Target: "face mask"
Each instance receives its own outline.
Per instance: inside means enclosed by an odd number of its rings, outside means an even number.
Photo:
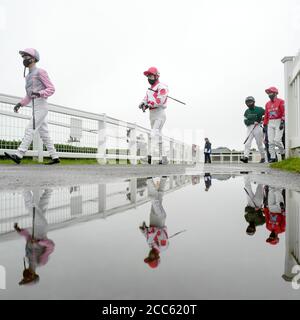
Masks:
[[[269,93],[269,97],[272,101],[275,97],[277,95],[275,93],[271,93],[270,95]]]
[[[246,104],[248,108],[253,108],[255,103],[253,102],[247,102]]]
[[[155,79],[148,79],[148,81],[150,85],[154,85],[157,80]]]
[[[25,59],[23,60],[23,64],[26,68],[27,67],[33,62],[32,58],[28,58],[30,59]]]

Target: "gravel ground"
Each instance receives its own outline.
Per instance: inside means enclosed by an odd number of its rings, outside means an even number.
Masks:
[[[270,168],[268,164],[211,164],[207,165],[188,166],[184,165],[168,165],[164,166],[154,165],[140,165],[136,166],[124,165],[110,165],[102,166],[94,165],[58,166],[26,165],[0,165],[0,190],[32,189],[34,187],[48,187],[63,186],[75,184],[97,183],[115,181],[121,178],[170,175],[175,174],[203,175],[204,172],[214,173],[249,174],[252,180],[261,183],[300,191],[300,175],[281,171]]]
[[[174,174],[185,174],[186,166],[180,165],[151,165],[153,166],[145,165],[132,166],[128,165],[107,165],[103,166],[97,165],[56,165],[52,166],[34,165],[0,165],[0,190],[32,189],[34,187],[50,187],[63,186],[75,184],[83,184],[107,182],[115,181],[121,178],[137,177],[154,176],[158,176]]]
[[[285,188],[300,191],[300,174],[288,172],[270,168],[268,164],[209,164],[211,165],[200,166],[192,168],[187,168],[186,172],[189,174],[200,174],[204,172],[215,173],[227,173],[239,175],[240,174],[248,174],[251,180],[258,183],[267,184],[271,186]]]

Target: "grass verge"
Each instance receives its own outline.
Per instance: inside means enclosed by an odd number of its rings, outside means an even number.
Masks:
[[[297,173],[300,173],[300,158],[289,158],[287,159],[279,162],[273,163],[272,162],[271,167],[277,169],[284,170]]]
[[[61,161],[59,165],[96,165],[98,164],[97,159],[74,159],[60,158]],[[44,163],[39,163],[39,162],[32,159],[33,158],[28,158],[24,157],[21,163],[25,165],[42,165],[48,162],[50,160],[46,158],[44,158]],[[11,160],[7,159],[4,157],[0,157],[0,165],[3,164],[14,164]],[[120,159],[118,164],[127,164],[127,160],[122,160]],[[116,164],[116,160],[108,160],[108,164]]]

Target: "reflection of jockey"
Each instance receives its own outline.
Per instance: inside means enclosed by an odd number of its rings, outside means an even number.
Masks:
[[[258,184],[254,195],[252,188],[249,176],[245,176],[244,179],[245,189],[247,196],[247,205],[258,209],[262,208],[263,202],[263,186],[260,184]]]
[[[26,269],[25,260],[24,258],[24,264],[23,279],[19,283],[20,285],[39,282],[39,277],[36,273],[36,268],[41,265],[45,265],[48,261],[50,255],[54,250],[55,245],[53,241],[47,238],[47,230],[48,224],[45,216],[52,192],[53,191],[47,188],[39,199],[39,197],[35,198],[36,194],[29,191],[24,193],[25,208],[29,211],[30,215],[33,214],[33,225],[31,235],[28,229],[21,229],[16,222],[14,226],[16,231],[26,239],[26,244],[25,251],[29,266]]]
[[[285,210],[284,197],[283,199],[282,190],[270,187],[268,197],[268,207],[264,207],[264,211],[266,219],[266,225],[267,229],[271,232],[269,236],[265,241],[275,246],[279,241],[278,234],[285,232],[286,221]]]
[[[208,191],[211,186],[212,182],[211,183],[212,178],[210,173],[205,173],[204,175],[205,191]]]
[[[245,232],[249,235],[254,235],[256,231],[256,227],[264,224],[265,220],[264,216],[262,212],[263,200],[263,186],[260,184],[258,184],[255,193],[253,192],[250,180],[248,176],[245,176],[244,183],[245,183],[245,187],[244,189],[247,195],[247,205],[245,208],[245,219],[249,224]]]
[[[253,208],[249,206],[248,205],[245,209],[246,214],[244,215],[245,219],[249,224],[246,230],[246,233],[249,235],[254,235],[256,231],[256,227],[264,224],[265,222],[265,218],[261,209],[257,210],[257,211]]]
[[[166,213],[162,205],[163,195],[167,177],[162,177],[156,188],[153,179],[147,181],[148,183],[148,194],[151,201],[150,222],[148,227],[144,221],[143,224],[140,228],[141,231],[145,237],[150,249],[148,256],[144,260],[151,268],[155,268],[159,265],[160,261],[160,252],[167,249],[169,244],[167,229],[165,225]]]

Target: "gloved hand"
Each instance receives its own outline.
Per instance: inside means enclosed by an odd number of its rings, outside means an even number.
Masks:
[[[139,105],[140,110],[141,108],[144,113],[149,107],[148,105],[143,102]]]
[[[285,206],[283,202],[280,202],[280,207],[283,211],[285,208]]]
[[[19,109],[22,107],[21,103],[17,103],[19,104],[15,105],[14,110],[15,113],[18,113]]]
[[[263,125],[263,132],[266,133],[267,133],[267,125]]]
[[[36,92],[32,92],[31,94],[31,98],[39,98],[40,97],[40,93]]]
[[[142,109],[144,113],[149,107],[149,105],[144,105],[144,106]]]
[[[147,227],[147,226],[145,222],[143,222],[142,226],[139,227],[140,230],[144,231]]]
[[[279,130],[283,130],[284,128],[285,123],[284,120],[281,120],[280,127],[279,125]]]
[[[14,223],[14,229],[18,232],[22,231],[21,230],[21,229],[18,225],[18,223]]]

